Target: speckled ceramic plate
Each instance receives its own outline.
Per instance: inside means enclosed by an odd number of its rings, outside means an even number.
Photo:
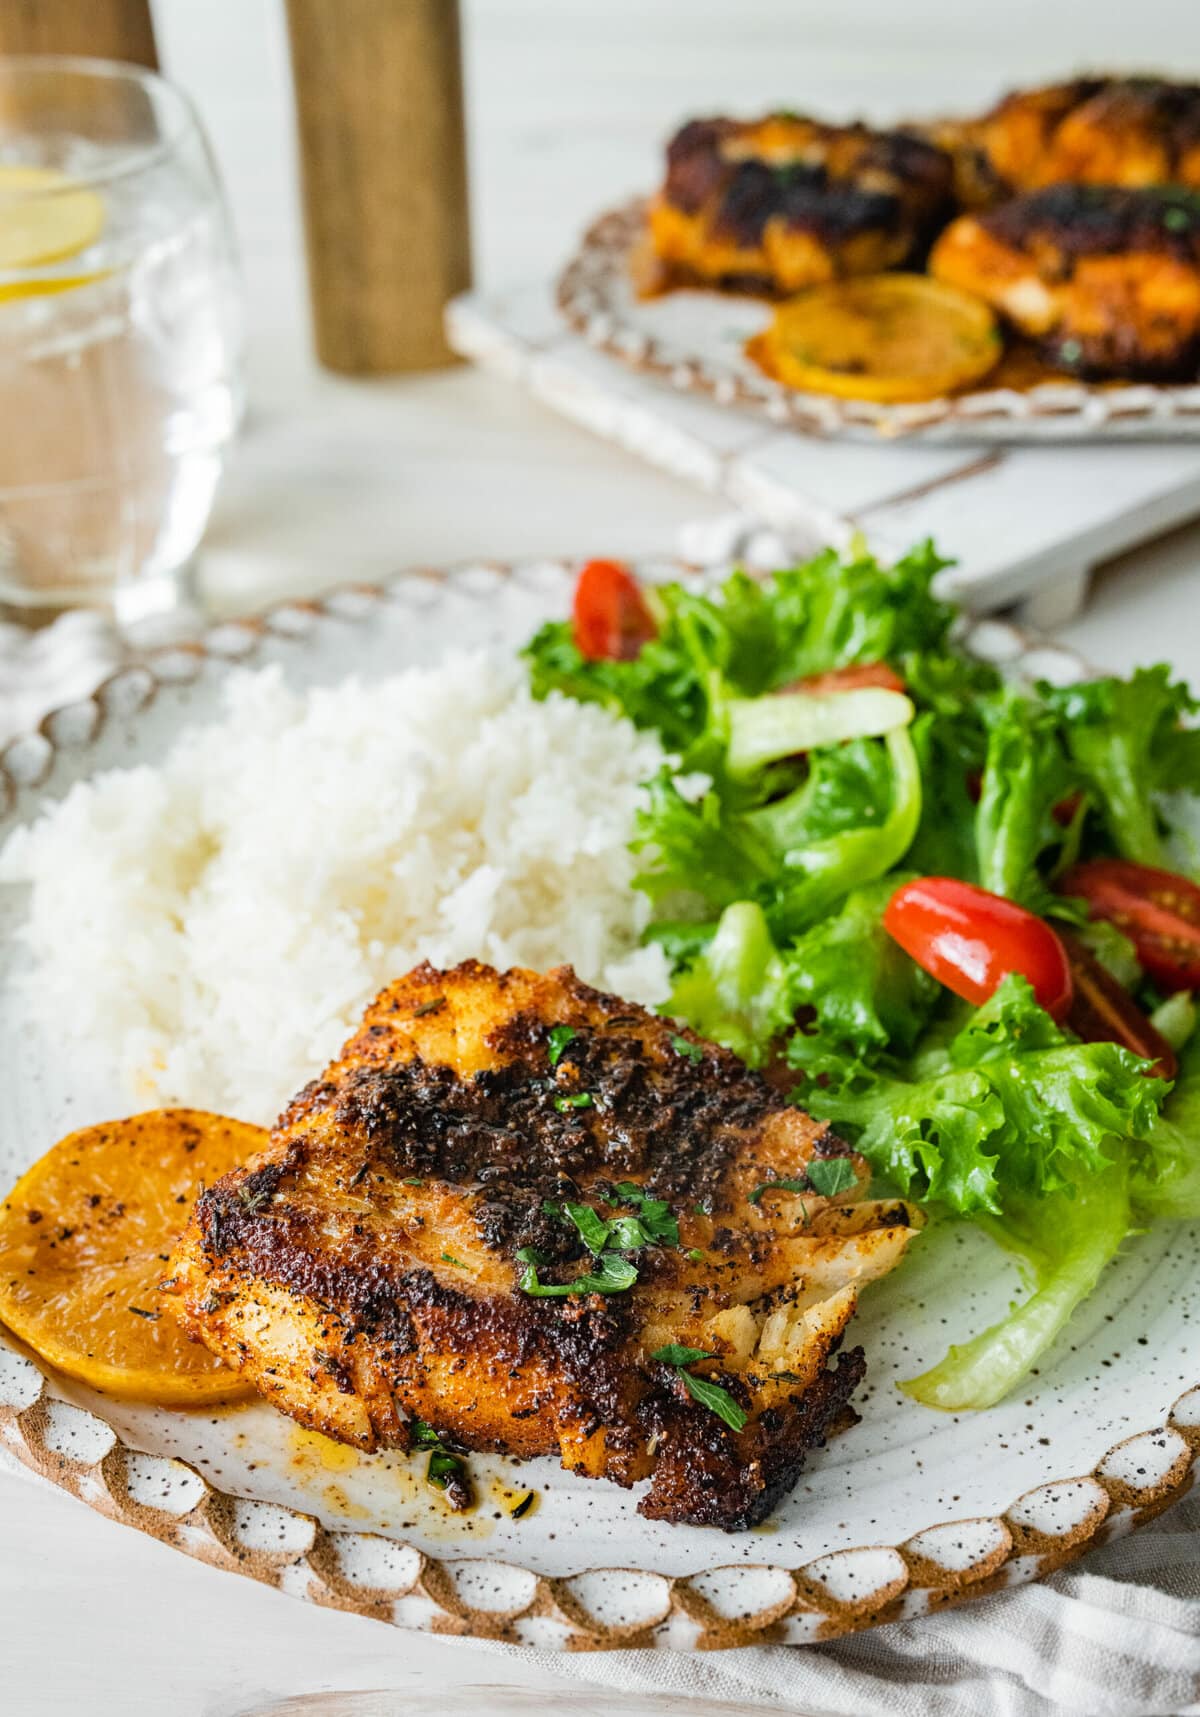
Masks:
[[[971,1233],[947,1229],[925,1235],[897,1274],[867,1292],[853,1332],[869,1356],[859,1424],[813,1456],[796,1492],[767,1526],[741,1536],[640,1520],[632,1493],[565,1475],[556,1463],[475,1459],[481,1503],[467,1518],[450,1515],[407,1456],[363,1457],[304,1432],[263,1404],[187,1414],[123,1405],[43,1373],[19,1344],[0,1335],[0,1440],[28,1466],[97,1509],[189,1553],[317,1602],[411,1627],[566,1649],[646,1645],[685,1650],[766,1641],[808,1642],[1035,1578],[1158,1510],[1187,1487],[1200,1445],[1200,1366],[1190,1334],[1199,1308],[1196,1232],[1173,1228],[1134,1240],[1021,1397],[977,1417],[941,1416],[902,1398],[892,1386],[1001,1313],[1016,1283],[1004,1259]],[[49,717],[38,734],[0,752],[0,834],[99,768],[159,760],[184,726],[212,716],[228,663],[279,661],[299,685],[381,676],[459,643],[517,643],[545,616],[566,611],[572,568],[557,562],[412,575],[216,630],[200,646],[166,653],[109,681],[92,700]],[[10,983],[19,959],[11,933],[23,902],[0,892],[0,1182],[7,1186],[65,1130],[128,1111],[129,1103],[85,1041],[51,1048],[22,1016]],[[1081,675],[1078,660],[986,620],[967,635],[972,649],[1063,682]],[[532,1486],[538,1507],[514,1522],[504,1502]]]
[[[760,413],[772,421],[810,434],[917,439],[942,444],[1200,438],[1200,384],[1097,386],[1072,381],[1050,381],[1025,389],[991,386],[918,403],[886,405],[798,391],[768,378],[743,352],[744,343],[770,321],[771,305],[750,297],[687,289],[642,301],[634,292],[632,258],[644,241],[646,202],[639,198],[596,219],[559,279],[556,299],[572,328],[614,359],[680,389],[705,395],[719,404]]]

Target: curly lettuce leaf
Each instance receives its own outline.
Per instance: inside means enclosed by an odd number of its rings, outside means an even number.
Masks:
[[[984,714],[1001,683],[997,669],[952,649],[942,652],[922,652],[905,658],[901,667],[907,690],[919,712],[911,730],[921,769],[923,806],[919,829],[908,858],[908,867],[926,874],[947,874],[977,881],[973,786],[982,776],[987,741]]]
[[[704,952],[677,979],[665,1011],[691,1025],[696,1031],[734,1051],[751,1066],[760,1066],[768,1059],[774,1041],[792,1022],[794,1014],[788,967],[775,946],[764,913],[757,904],[743,902],[727,908]]]
[[[858,1147],[898,1188],[950,1213],[979,1221],[998,1242],[1019,1256],[1032,1280],[1033,1294],[996,1325],[949,1353],[939,1365],[904,1387],[918,1400],[948,1410],[985,1407],[997,1401],[1034,1365],[1099,1278],[1132,1226],[1131,1180],[1153,1197],[1150,1171],[1138,1167],[1157,1156],[1162,1178],[1156,1182],[1163,1205],[1195,1196],[1194,1154],[1185,1167],[1159,1116],[1168,1085],[1145,1074],[1145,1063],[1111,1043],[1079,1044],[1038,1007],[1026,979],[1010,975],[991,999],[944,1042],[926,1040],[908,1067],[891,1074],[858,1069],[848,1088],[815,1088],[804,1097],[813,1113],[851,1128]]]
[[[832,1073],[842,1082],[859,1070],[860,1058],[872,1058],[892,1042],[912,1043],[940,998],[940,987],[884,932],[880,918],[891,888],[879,885],[851,893],[840,912],[816,925],[791,945],[777,946],[762,906],[746,901],[727,908],[703,945],[684,949],[689,962],[678,976],[666,1010],[758,1066],[770,1059],[786,1036],[788,1062],[811,1073]],[[804,1031],[794,1031],[798,1016],[811,1022]]]
[[[785,799],[746,814],[743,823],[776,854],[779,870],[772,927],[781,935],[793,935],[833,909],[850,890],[879,878],[901,862],[913,842],[920,820],[922,800],[920,765],[907,728],[897,728],[882,741],[860,740],[814,754],[808,780]]]
[[[570,621],[544,624],[524,650],[535,696],[555,691],[616,709],[640,727],[657,729],[669,749],[682,755],[687,767],[710,767],[725,744],[726,700],[756,698],[810,675],[853,664],[878,661],[903,662],[929,652],[943,653],[954,610],[931,594],[932,579],[946,563],[927,542],[887,568],[867,553],[825,551],[806,563],[759,580],[737,571],[711,594],[673,583],[645,591],[659,630],[633,661],[588,661],[576,647]]]
[[[845,1054],[868,1061],[887,1047],[904,1054],[910,1051],[942,995],[941,986],[906,954],[883,928],[882,915],[893,890],[908,877],[899,873],[850,893],[838,912],[823,919],[798,938],[785,952],[793,1004],[811,1011],[813,1028],[797,1033],[788,1044],[788,1060],[794,1067],[812,1069],[814,1055]],[[829,1075],[830,1063],[824,1059],[819,1070]]]
[[[1034,1291],[1003,1319],[961,1345],[952,1345],[938,1365],[899,1386],[914,1400],[945,1411],[979,1410],[997,1404],[1028,1374],[1064,1328],[1080,1303],[1091,1293],[1130,1229],[1131,1215],[1123,1164],[1111,1162],[1100,1175],[1082,1176],[1069,1187],[1049,1196],[1012,1198],[1006,1209],[1004,1221],[987,1225],[1005,1247],[1023,1257]]]
[[[814,1116],[848,1129],[855,1146],[884,1178],[904,1193],[964,1215],[998,1210],[997,1149],[1006,1129],[1002,1100],[979,1071],[948,1067],[916,1080],[858,1067],[852,1085],[805,1088],[802,1101]],[[823,1070],[828,1078],[834,1070],[827,1065]]]
[[[778,869],[777,856],[747,821],[731,811],[724,797],[711,786],[697,797],[685,795],[673,770],[665,768],[647,784],[647,804],[638,812],[633,850],[644,860],[635,882],[658,906],[667,905],[677,916],[681,905],[692,904],[696,909],[692,916],[707,917],[742,899],[770,898]]]
[[[636,880],[656,904],[678,917],[690,902],[694,918],[705,919],[740,900],[750,900],[766,910],[773,936],[782,941],[806,928],[834,908],[853,889],[878,878],[899,863],[913,839],[921,812],[920,766],[906,729],[898,728],[881,740],[857,740],[812,753],[809,775],[802,785],[773,803],[745,811],[714,786],[695,799],[686,796],[668,769],[649,784],[648,804],[639,815],[634,846],[645,862]]]
[[[1153,866],[1170,865],[1163,837],[1164,817],[1163,796],[1179,792],[1200,793],[1200,730],[1183,724],[1200,706],[1183,683],[1173,681],[1167,665],[1136,670],[1128,680],[1104,678],[1065,688],[1039,687],[1048,705],[1060,721],[1063,740],[1099,810],[1111,844],[1121,856]]]
[[[1001,1214],[1012,1195],[1042,1196],[1065,1189],[1081,1174],[1102,1172],[1112,1159],[1111,1142],[1143,1140],[1153,1127],[1167,1088],[1164,1082],[1146,1077],[1141,1060],[1110,1043],[1081,1044],[1069,1038],[1037,1004],[1026,979],[1010,974],[987,1004],[975,1012],[944,1048],[925,1051],[911,1067],[879,1072],[840,1090],[833,1086],[806,1091],[803,1099],[814,1115],[853,1129],[859,1150],[902,1191],[959,1215]]]
[[[1082,1043],[1070,1038],[1035,1001],[1027,980],[1011,974],[950,1044],[947,1053],[953,1064],[981,1069],[1000,1098],[1005,1111],[1002,1187],[1041,1196],[1071,1187],[1081,1173],[1102,1173],[1111,1160],[1114,1140],[1131,1144],[1146,1138],[1155,1123],[1170,1085],[1147,1075],[1144,1061],[1113,1043]]]
[[[906,868],[922,875],[953,875],[969,881],[979,880],[975,837],[975,807],[969,784],[982,773],[983,741],[974,734],[970,724],[938,719],[926,712],[919,714],[910,731],[919,764],[922,784],[922,811],[916,835],[905,861]]]
[[[897,667],[912,654],[943,651],[956,611],[933,595],[932,584],[937,572],[951,563],[939,555],[930,541],[924,541],[888,568],[866,552],[850,552],[842,556],[828,549],[802,567],[773,575],[768,582],[776,632],[769,684],[775,686],[846,665],[885,661]]]
[[[1062,750],[1055,715],[1012,687],[1008,688],[990,703],[986,718],[987,742],[975,823],[979,884],[990,891],[1041,911],[1048,893],[1037,864],[1049,848],[1061,845],[1067,831],[1055,818],[1055,810],[1076,787],[1078,779]]]
[[[1200,1035],[1193,1035],[1181,1053],[1178,1076],[1161,1114],[1147,1134],[1135,1156],[1129,1187],[1137,1220],[1200,1220]]]

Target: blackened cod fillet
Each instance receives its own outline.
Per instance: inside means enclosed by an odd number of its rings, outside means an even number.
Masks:
[[[570,1470],[627,1486],[650,1479],[639,1507],[644,1516],[741,1530],[760,1521],[795,1484],[807,1450],[822,1443],[864,1373],[861,1351],[838,1352],[861,1285],[899,1262],[916,1218],[904,1203],[865,1201],[865,1163],[733,1056],[634,1005],[584,986],[569,969],[499,972],[471,961],[448,972],[421,966],[380,994],[339,1060],[292,1102],[262,1155],[201,1194],[173,1264],[185,1327],[299,1422],[364,1450],[408,1446],[413,1417],[464,1448],[526,1457],[556,1453]],[[770,1190],[771,1181],[808,1182],[839,1191]],[[711,1358],[654,1357],[670,1344]]]

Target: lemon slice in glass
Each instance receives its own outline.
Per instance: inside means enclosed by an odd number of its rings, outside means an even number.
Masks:
[[[105,223],[105,208],[100,196],[55,169],[0,164],[0,273],[44,268],[84,251],[99,238]],[[51,274],[23,281],[10,281],[0,284],[0,299],[66,290],[99,277],[95,273],[67,276]]]

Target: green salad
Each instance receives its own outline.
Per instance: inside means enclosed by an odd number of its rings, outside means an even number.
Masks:
[[[670,954],[675,986],[665,1010],[785,1083],[796,1103],[830,1123],[870,1161],[880,1186],[918,1201],[929,1214],[978,1224],[1021,1263],[1030,1291],[1019,1305],[904,1388],[922,1403],[953,1410],[994,1404],[1035,1364],[1129,1236],[1157,1221],[1200,1217],[1200,1042],[1191,992],[1200,986],[1200,896],[1188,828],[1189,800],[1200,794],[1200,730],[1188,724],[1198,704],[1163,665],[1065,688],[1011,684],[954,642],[955,611],[932,593],[942,559],[925,543],[888,568],[864,552],[827,553],[762,580],[737,572],[711,592],[680,584],[642,588],[616,563],[594,562],[582,573],[572,620],[544,626],[525,650],[534,691],[600,702],[659,735],[674,761],[650,784],[635,843],[654,916],[648,934]]]

